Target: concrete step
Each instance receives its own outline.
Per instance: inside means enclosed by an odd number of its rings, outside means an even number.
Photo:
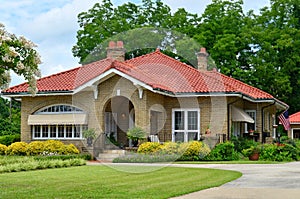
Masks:
[[[103,150],[98,156],[96,159],[99,161],[106,162],[112,162],[113,160],[114,159],[125,155],[125,150]]]

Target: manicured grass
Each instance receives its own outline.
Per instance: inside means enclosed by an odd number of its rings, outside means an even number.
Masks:
[[[229,171],[210,169],[180,168],[168,167],[156,169],[155,167],[149,172],[149,166],[128,166],[122,165],[119,169],[117,165],[112,168],[105,166],[86,166],[67,168],[11,173],[6,173],[0,174],[0,198],[92,198],[167,198],[181,195],[221,185],[240,177],[241,173],[234,171]],[[130,171],[141,171],[144,169],[148,172],[134,173],[124,172],[124,170]]]

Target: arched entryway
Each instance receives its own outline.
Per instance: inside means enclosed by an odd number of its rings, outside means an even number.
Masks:
[[[121,96],[117,96],[110,99],[109,100],[106,104],[105,108],[104,109],[104,124],[105,134],[112,144],[113,144],[121,148],[123,148],[129,146],[129,141],[127,137],[126,132],[135,125],[135,112],[134,107],[132,103],[128,98]]]

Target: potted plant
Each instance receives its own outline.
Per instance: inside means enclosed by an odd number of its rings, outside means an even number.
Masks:
[[[137,147],[138,145],[139,140],[143,140],[147,138],[146,137],[147,133],[140,127],[134,127],[130,129],[127,132],[127,137],[132,140],[132,143],[134,147]]]
[[[258,145],[256,146],[252,146],[249,148],[242,150],[242,152],[244,156],[249,158],[249,160],[254,160],[254,161],[259,159],[259,156],[261,149]]]
[[[87,139],[87,143],[88,147],[91,147],[93,142],[93,140],[96,136],[96,134],[95,129],[86,129],[88,130],[84,130],[83,133],[83,137]]]

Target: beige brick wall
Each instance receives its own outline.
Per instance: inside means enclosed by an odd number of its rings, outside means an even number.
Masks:
[[[27,125],[29,115],[44,107],[56,104],[70,104],[79,107],[88,113],[88,124],[89,128],[94,128],[99,135],[104,132],[104,114],[108,104],[113,97],[124,97],[130,100],[135,110],[135,125],[143,128],[150,134],[150,125],[151,111],[157,111],[162,113],[162,125],[159,129],[159,138],[163,141],[172,140],[172,108],[200,108],[200,130],[202,135],[209,126],[213,136],[221,133],[227,135],[228,131],[231,127],[231,116],[228,122],[227,113],[228,103],[246,110],[256,110],[257,122],[257,131],[261,133],[262,125],[261,118],[262,108],[270,104],[263,103],[259,104],[249,102],[237,97],[204,97],[190,98],[182,97],[174,98],[152,92],[144,89],[140,99],[139,87],[135,85],[130,81],[117,75],[115,75],[98,84],[98,98],[94,100],[94,93],[91,91],[81,92],[73,96],[67,95],[48,96],[22,97],[21,123],[22,141],[28,142],[32,141],[32,136],[30,130],[30,126]],[[265,112],[269,112],[269,115],[275,114],[276,108],[274,105],[264,109]],[[126,135],[124,134],[118,138],[124,143],[128,141]],[[273,121],[271,120],[268,127],[265,126],[266,129],[272,129]],[[80,141],[76,141],[76,145],[81,147],[85,144]],[[124,111],[121,106],[118,111]],[[262,136],[259,137],[261,142]]]

